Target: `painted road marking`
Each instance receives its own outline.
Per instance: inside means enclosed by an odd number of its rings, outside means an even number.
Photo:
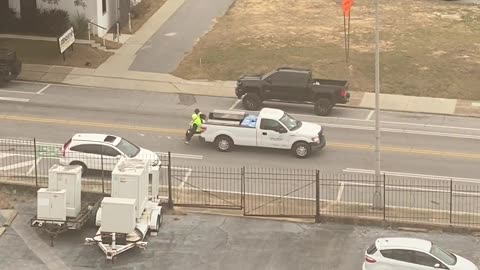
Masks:
[[[41,94],[52,85],[50,84],[48,84],[45,86],[37,92],[35,93],[37,94]]]
[[[419,174],[399,172],[385,171],[381,171],[381,174],[384,174],[388,176],[394,176],[410,178],[416,178],[433,180],[437,180],[450,181],[470,183],[480,184],[480,179],[468,178],[464,178],[444,176],[433,175]],[[343,170],[343,172],[354,173],[372,174],[372,175],[376,174],[374,170],[363,169],[351,168],[347,168]]]
[[[235,103],[227,110],[234,110],[236,107],[241,101],[241,99],[236,100]]]
[[[25,94],[33,95],[37,95],[37,93],[31,92],[22,91],[18,91],[10,90],[0,89],[0,92],[10,93]]]
[[[194,155],[184,154],[174,153],[170,153],[172,158],[176,158],[191,159],[202,160],[203,158],[203,156],[201,155]],[[155,152],[156,154],[164,156],[168,156],[168,152]]]
[[[458,138],[469,139],[480,139],[480,135],[459,134],[451,133],[447,133],[428,131],[422,131],[402,129],[386,128],[379,129],[383,132],[394,133],[410,134],[419,135],[431,136],[442,137]],[[363,126],[345,125],[341,124],[323,123],[316,123],[322,126],[328,127],[348,129],[363,130],[370,131],[374,131],[376,127]]]
[[[6,101],[21,102],[28,102],[31,100],[23,98],[18,98],[4,97],[0,97],[0,102],[1,100]]]
[[[371,110],[365,119],[366,121],[370,121],[371,118],[375,112],[374,110]]]
[[[80,121],[75,120],[55,119],[23,116],[7,115],[0,115],[0,120],[22,121],[40,123],[55,124],[64,125],[83,126],[104,128],[132,130],[139,131],[148,131],[164,133],[184,134],[184,130],[176,129],[161,128],[141,126],[136,126],[119,124]],[[387,146],[382,146],[381,150],[384,152],[388,152],[434,156],[443,157],[450,157],[470,159],[480,159],[480,154],[472,153],[452,152],[440,151],[425,149],[421,149]],[[363,144],[354,144],[338,142],[333,141],[328,144],[331,147],[373,151],[374,147],[373,145]],[[418,131],[410,131],[414,133]],[[457,134],[458,136],[462,136],[461,134]],[[464,136],[470,136],[469,134]]]

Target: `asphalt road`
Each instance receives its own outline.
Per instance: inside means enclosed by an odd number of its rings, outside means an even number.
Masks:
[[[111,133],[125,137],[145,148],[158,152],[173,152],[175,166],[191,170],[187,178],[183,169],[178,171],[178,185],[218,190],[219,179],[205,180],[200,171],[227,168],[239,169],[243,166],[258,168],[297,169],[319,169],[323,179],[330,179],[331,183],[324,184],[322,199],[362,203],[370,202],[374,186],[372,175],[375,157],[373,150],[374,139],[373,122],[374,116],[371,110],[336,107],[331,117],[320,117],[312,115],[310,106],[269,104],[286,110],[298,119],[323,124],[327,140],[327,147],[305,160],[295,158],[287,151],[251,148],[237,148],[231,153],[218,153],[212,145],[202,144],[194,139],[191,145],[184,145],[183,137],[193,110],[198,107],[204,112],[216,109],[242,109],[236,99],[113,89],[103,89],[16,82],[0,90],[0,137],[25,138],[36,138],[38,142],[62,144],[77,132]],[[478,198],[478,163],[480,159],[478,144],[480,137],[480,120],[473,118],[391,112],[383,112],[382,117],[382,168],[391,176],[386,188],[393,191],[387,201],[388,205],[411,207],[413,203],[418,207],[431,209],[446,210],[450,207],[450,197],[438,195],[450,190],[450,179],[454,179],[454,189],[462,206],[454,206],[456,211],[471,212],[471,207]],[[280,188],[277,180],[281,171],[269,179],[258,178],[258,174],[252,174],[253,181],[270,182],[270,186],[249,190],[249,193],[293,196],[312,199],[314,194],[306,188],[292,193],[298,184],[290,183]],[[232,180],[232,184],[224,184],[221,190],[238,193],[242,187]],[[41,161],[44,168],[57,161],[47,158]],[[17,166],[3,157],[1,167]],[[466,192],[468,200],[461,196]],[[348,176],[338,176],[341,172]],[[413,182],[418,186],[412,189]],[[401,177],[399,181],[392,176]],[[32,170],[27,166],[23,170]]]
[[[186,54],[190,52],[198,39],[202,37],[214,24],[216,18],[223,16],[233,2],[233,0],[185,0],[185,3],[181,6],[137,53],[137,57],[130,67],[130,70],[161,73],[169,73],[175,70]]]

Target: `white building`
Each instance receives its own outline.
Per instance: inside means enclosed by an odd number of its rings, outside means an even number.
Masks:
[[[7,1],[10,8],[11,8],[16,12],[18,17],[27,16],[35,9],[61,9],[67,11],[72,19],[79,14],[84,14],[87,19],[94,23],[107,29],[106,30],[92,25],[92,32],[100,36],[104,36],[109,28],[110,29],[117,21],[124,22],[128,21],[128,14],[130,11],[130,7],[140,1],[137,0],[84,0],[86,7],[76,6],[74,4],[74,0],[58,0],[58,4],[49,4],[48,1],[40,0],[0,0],[1,1]]]

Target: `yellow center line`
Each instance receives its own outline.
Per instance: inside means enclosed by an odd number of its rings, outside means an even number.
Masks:
[[[33,117],[28,116],[6,115],[0,115],[0,120],[27,122],[63,125],[80,126],[128,130],[157,132],[171,134],[185,134],[185,130],[153,127],[131,125],[97,122],[47,118]],[[431,150],[390,146],[382,146],[380,151],[386,152],[423,155],[430,156],[455,158],[474,159],[480,159],[480,154],[471,153],[453,152]],[[356,144],[328,141],[328,147],[361,150],[366,150],[373,151],[375,146],[367,144]]]

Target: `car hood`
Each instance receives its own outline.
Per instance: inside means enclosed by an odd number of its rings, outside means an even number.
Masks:
[[[157,166],[161,165],[160,159],[158,155],[151,151],[143,148],[140,148],[140,150],[138,154],[134,157],[139,159],[151,161],[151,165],[153,166]]]
[[[302,122],[302,124],[300,128],[296,130],[292,131],[295,134],[304,136],[309,137],[317,137],[322,132],[322,128],[320,125],[308,122]]]
[[[455,255],[457,258],[457,263],[450,269],[459,270],[478,270],[477,265],[476,267],[473,263],[466,259],[462,257],[455,254]]]

